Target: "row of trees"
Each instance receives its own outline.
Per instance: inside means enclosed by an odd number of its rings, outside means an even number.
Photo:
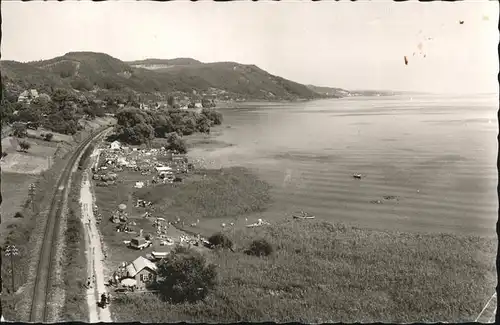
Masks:
[[[205,133],[209,133],[212,125],[219,125],[223,122],[222,114],[212,109],[203,109],[200,113],[192,111],[185,111],[177,109],[173,109],[156,111],[145,111],[135,108],[124,108],[115,115],[117,119],[117,126],[114,134],[110,140],[116,139],[122,142],[134,145],[147,144],[155,138],[166,138],[171,150],[176,150],[182,153],[186,151],[186,147],[184,142],[181,137],[185,135],[189,135],[198,132]]]
[[[98,96],[102,99],[90,99],[83,95],[78,95],[68,89],[56,88],[33,99],[30,103],[22,102],[17,102],[17,96],[4,90],[4,98],[1,113],[2,123],[27,122],[35,122],[52,131],[65,134],[75,134],[80,128],[78,120],[86,115],[91,118],[102,117],[107,113],[117,113],[121,106],[139,108],[141,100],[137,94],[129,92],[106,91]],[[179,110],[174,98],[170,95],[168,102],[171,109],[168,113],[162,112],[147,113],[149,118],[138,117],[141,121],[127,126],[128,130],[119,130],[123,141],[133,143],[143,143],[152,137],[151,128],[144,125],[146,124],[152,127],[154,136],[163,137],[170,132],[176,132],[180,135],[186,135],[198,132],[209,133],[211,125],[222,123],[222,115],[209,109],[216,105],[213,101],[206,99],[201,100],[204,110],[201,114]]]
[[[86,114],[92,117],[100,116],[104,116],[105,112],[102,106],[94,101],[89,101],[84,97],[78,97],[73,93],[65,89],[57,89],[50,94],[45,94],[34,99],[30,103],[13,101],[5,101],[2,106],[2,123],[29,122],[36,123],[52,131],[64,134],[75,134],[80,128],[78,120]]]

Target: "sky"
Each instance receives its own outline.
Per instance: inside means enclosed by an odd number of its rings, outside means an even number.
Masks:
[[[2,1],[3,35],[1,50],[3,60],[29,61],[53,58],[71,51],[103,52],[124,61],[151,58],[191,57],[203,62],[230,61],[255,65],[269,72],[300,83],[351,89],[367,89],[417,91],[441,93],[498,93],[498,1],[471,0],[463,3],[449,3],[438,1],[427,3],[414,2],[398,3],[388,1],[374,2],[332,2],[287,1],[277,2],[230,2],[226,3],[177,1],[171,2],[123,1],[89,2],[85,1],[45,2],[28,2]],[[408,59],[408,65],[403,61],[406,55]]]

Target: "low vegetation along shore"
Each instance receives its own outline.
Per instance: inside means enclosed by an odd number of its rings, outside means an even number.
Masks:
[[[293,221],[278,224],[226,232],[227,237],[234,243],[234,252],[226,249],[210,251],[206,258],[216,266],[217,284],[204,300],[193,303],[167,303],[154,294],[122,296],[117,299],[113,306],[113,311],[116,321],[133,321],[158,322],[181,321],[204,322],[268,321],[285,322],[293,321],[310,322],[378,322],[430,322],[446,320],[452,322],[473,321],[484,305],[496,283],[494,259],[496,246],[494,242],[485,239],[447,235],[431,235],[376,231],[351,227],[347,225],[315,221]],[[247,250],[255,239],[262,239],[273,248],[269,256],[258,257],[248,254]]]

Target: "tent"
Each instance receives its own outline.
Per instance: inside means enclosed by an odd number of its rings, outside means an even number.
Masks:
[[[122,280],[121,281],[120,283],[124,286],[128,287],[132,287],[136,285],[137,283],[135,279],[130,278],[126,278]]]

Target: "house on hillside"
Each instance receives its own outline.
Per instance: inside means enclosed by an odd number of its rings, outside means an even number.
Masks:
[[[149,105],[142,103],[140,103],[140,109],[143,110],[150,110],[150,109]]]
[[[195,108],[203,108],[202,103],[195,103]]]
[[[126,267],[127,277],[136,279],[136,285],[138,289],[145,289],[147,285],[155,282],[157,277],[157,267],[154,263],[143,257],[139,256],[138,258],[128,265]]]
[[[39,97],[38,91],[35,89],[29,89],[31,90],[26,90],[21,93],[18,98],[18,102],[24,102],[28,104],[30,104],[32,100],[38,97]]]

